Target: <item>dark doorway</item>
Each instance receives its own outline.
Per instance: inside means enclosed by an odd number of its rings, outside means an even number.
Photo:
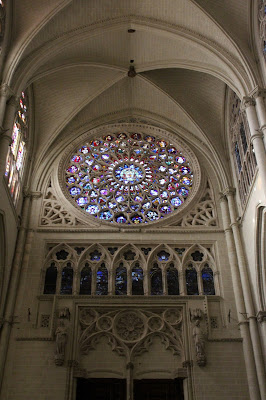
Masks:
[[[137,400],[184,400],[183,387],[183,379],[167,380],[159,380],[151,379],[149,380],[134,380],[134,399]]]
[[[118,379],[88,379],[78,378],[77,383],[77,391],[76,400],[126,400],[126,380]]]

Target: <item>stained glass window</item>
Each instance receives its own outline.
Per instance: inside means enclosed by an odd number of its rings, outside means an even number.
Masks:
[[[150,272],[150,277],[151,291],[151,295],[162,295],[163,293],[162,276],[162,272],[157,263],[155,263],[151,269]]]
[[[169,260],[170,254],[167,252],[163,250],[161,251],[157,254],[157,256],[159,261],[165,261]]]
[[[202,261],[203,259],[204,254],[201,252],[197,250],[192,253],[191,254],[192,259],[195,261]]]
[[[144,294],[143,283],[143,271],[139,264],[137,262],[132,270],[132,295],[142,295]]]
[[[100,267],[99,267],[97,271],[96,284],[96,294],[99,295],[107,295],[108,293],[108,273],[107,268],[106,268],[104,263],[102,263]]]
[[[57,260],[66,260],[69,254],[66,250],[63,249],[59,251],[56,254],[56,256]]]
[[[51,263],[50,267],[46,270],[45,278],[44,289],[43,293],[46,294],[55,294],[56,292],[57,274],[57,269],[55,265],[55,263]]]
[[[95,250],[94,251],[90,253],[90,259],[93,261],[99,261],[101,258],[102,255],[97,249]]]
[[[252,145],[250,131],[245,110],[241,110],[241,102],[237,95],[232,90],[230,93],[230,105],[231,109],[230,128],[232,151],[234,155],[233,160],[235,168],[237,182],[236,186],[238,187],[241,202],[243,206],[245,205],[252,186],[253,179],[255,175],[257,163]]]
[[[186,269],[186,283],[187,295],[198,295],[199,293],[198,289],[197,272],[195,268],[194,268],[192,264],[190,264]]]
[[[246,134],[244,126],[244,124],[242,121],[240,124],[240,135],[243,149],[244,153],[246,153],[248,145],[247,143]]]
[[[116,269],[115,278],[115,294],[118,295],[127,295],[127,270],[124,266],[123,268],[123,263],[120,263],[120,266]]]
[[[87,262],[81,272],[80,279],[80,294],[89,295],[91,294],[91,285],[92,273],[91,268],[90,268],[88,263]]]
[[[193,172],[189,162],[182,152],[169,142],[154,136],[130,132],[119,132],[105,135],[80,146],[71,157],[66,169],[65,181],[68,194],[74,203],[89,215],[104,221],[120,224],[135,225],[157,221],[176,211],[184,203],[190,192],[193,184]]]
[[[203,285],[203,289],[204,295],[215,295],[214,280],[213,276],[213,272],[212,270],[207,263],[204,266],[204,267],[201,272],[202,279]]]
[[[67,263],[66,267],[64,267],[62,271],[61,286],[60,294],[72,294],[73,275],[73,270],[71,264],[72,263]]]
[[[26,154],[26,141],[28,133],[28,102],[26,93],[22,92],[19,104],[19,109],[16,115],[15,121],[13,126],[12,137],[12,141],[9,152],[7,156],[6,165],[5,175],[8,186],[9,187],[11,196],[16,205],[19,194],[23,175],[24,165]]]
[[[124,253],[124,259],[128,261],[130,261],[134,260],[134,259],[136,255],[136,253],[135,253],[130,250]]]
[[[175,268],[173,264],[169,264],[171,265],[167,268],[167,279],[168,295],[179,295],[179,287],[178,272],[176,268]]]
[[[238,168],[239,173],[240,172],[242,168],[241,162],[241,158],[239,150],[238,144],[239,143],[235,142],[235,155]]]

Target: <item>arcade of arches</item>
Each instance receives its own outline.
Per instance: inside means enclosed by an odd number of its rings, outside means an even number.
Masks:
[[[168,400],[264,400],[266,396],[265,360],[266,330],[265,210],[266,172],[265,140],[266,134],[266,0],[74,0],[23,0],[0,0],[0,269],[0,397],[4,400],[83,400],[87,399]]]

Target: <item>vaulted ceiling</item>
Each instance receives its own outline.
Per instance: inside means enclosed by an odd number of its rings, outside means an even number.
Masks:
[[[2,79],[17,91],[32,83],[34,98],[35,140],[36,163],[43,162],[54,144],[58,143],[79,126],[102,120],[121,115],[148,115],[155,120],[183,131],[184,138],[191,142],[196,139],[207,147],[210,154],[216,154],[218,160],[226,160],[224,136],[224,106],[227,85],[237,92],[240,97],[249,93],[259,82],[259,76],[252,52],[251,40],[251,0],[167,0],[46,0],[13,1],[12,34]],[[127,76],[130,60],[134,60],[137,75],[134,79]],[[127,29],[134,29],[132,34]]]

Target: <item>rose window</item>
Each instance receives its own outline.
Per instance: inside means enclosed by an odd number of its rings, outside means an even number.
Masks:
[[[79,147],[71,157],[66,169],[65,180],[68,193],[77,206],[90,215],[101,220],[120,224],[133,225],[157,221],[178,210],[190,194],[193,183],[193,173],[192,168],[186,156],[174,145],[164,139],[142,133],[122,132],[106,135],[90,141]]]

